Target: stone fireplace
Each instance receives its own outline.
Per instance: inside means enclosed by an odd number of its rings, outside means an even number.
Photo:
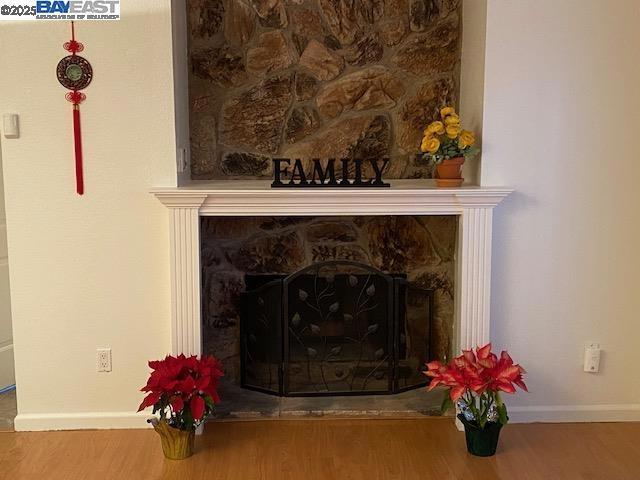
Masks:
[[[392,158],[386,178],[431,178],[431,166],[415,156],[426,124],[435,118],[443,105],[457,105],[459,100],[461,52],[461,0],[189,0],[187,4],[189,71],[189,103],[191,146],[191,173],[193,179],[257,179],[271,176],[272,157],[299,158]]]
[[[477,345],[489,340],[489,305],[492,211],[511,190],[503,188],[468,186],[456,189],[435,189],[430,165],[416,154],[425,128],[444,105],[459,106],[462,32],[462,0],[189,0],[186,4],[186,43],[190,148],[188,152],[191,181],[176,188],[159,188],[152,191],[170,210],[172,305],[171,350],[176,353],[215,353],[227,367],[226,385],[242,393],[241,384],[279,394],[346,393],[344,378],[366,379],[364,391],[375,378],[376,393],[398,392],[400,383],[417,384],[419,363],[430,358],[446,359],[461,349]],[[292,309],[285,286],[295,278],[310,282],[307,269],[330,262],[351,262],[380,276],[393,291],[386,304],[394,311],[379,319],[367,318],[353,326],[344,321],[353,300],[348,294],[350,274],[336,271],[333,278],[344,296],[318,308],[334,315],[317,320]],[[392,188],[378,189],[357,188],[271,189],[272,158],[299,160],[307,170],[314,159],[391,159],[384,175]],[[267,357],[253,322],[261,315],[260,294],[273,281],[282,289],[269,292],[269,307],[280,314],[273,324],[282,327]],[[413,345],[425,346],[406,355],[400,336],[410,306],[420,304],[419,295],[410,300],[403,287],[425,291],[420,312],[429,311],[416,322],[423,337],[410,339]],[[362,332],[384,321],[390,334],[361,345],[368,366],[353,360],[351,346],[362,339]],[[269,403],[271,411],[284,412],[294,398],[263,395],[248,411],[264,411],[258,404]],[[400,398],[415,411],[426,404],[424,397],[410,397],[415,390],[377,398]],[[288,334],[301,334],[302,355],[287,356]],[[326,410],[333,397],[313,397],[314,403],[296,404],[303,410]],[[287,379],[302,378],[305,368],[309,388],[288,389]],[[357,285],[367,285],[363,272],[352,275]],[[375,411],[384,402],[365,395]],[[236,398],[228,391],[223,393],[232,405]],[[345,404],[328,410],[349,411]],[[251,360],[253,371],[241,368]],[[375,365],[385,360],[384,373]],[[379,298],[383,284],[374,287]],[[250,315],[242,309],[252,304]]]

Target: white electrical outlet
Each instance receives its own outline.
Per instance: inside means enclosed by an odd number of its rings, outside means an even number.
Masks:
[[[97,351],[97,372],[111,372],[112,368],[111,355],[111,348],[98,348]]]
[[[584,363],[583,368],[585,372],[594,373],[599,372],[599,367],[600,363],[601,353],[600,345],[597,343],[589,343],[585,345],[584,356]]]

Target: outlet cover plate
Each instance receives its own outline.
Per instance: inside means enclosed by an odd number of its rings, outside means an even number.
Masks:
[[[112,368],[111,359],[111,348],[99,348],[96,353],[97,367],[97,372],[111,372]]]

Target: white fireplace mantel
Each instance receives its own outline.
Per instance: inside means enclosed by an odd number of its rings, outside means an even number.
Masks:
[[[436,188],[432,180],[391,180],[392,188],[353,188],[271,189],[268,181],[229,180],[225,181],[195,182],[185,187],[154,188],[151,192],[170,210],[172,315],[171,342],[172,353],[201,354],[200,246],[199,231],[199,216],[326,216],[349,215],[459,215],[455,309],[454,350],[481,345],[489,341],[489,313],[492,225],[492,210],[513,190],[502,187],[464,186],[460,188]]]

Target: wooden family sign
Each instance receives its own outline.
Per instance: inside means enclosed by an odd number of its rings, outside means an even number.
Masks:
[[[382,160],[372,159],[368,160],[358,159],[328,159],[324,167],[319,159],[312,159],[312,167],[310,175],[306,174],[303,163],[300,159],[296,159],[292,164],[292,160],[287,158],[273,158],[273,165],[274,179],[271,185],[272,188],[284,188],[351,187],[390,187],[389,183],[384,182],[382,176],[389,163],[388,157]],[[363,166],[370,166],[375,178],[365,178],[363,174]],[[342,174],[340,179],[336,179],[336,168]]]

